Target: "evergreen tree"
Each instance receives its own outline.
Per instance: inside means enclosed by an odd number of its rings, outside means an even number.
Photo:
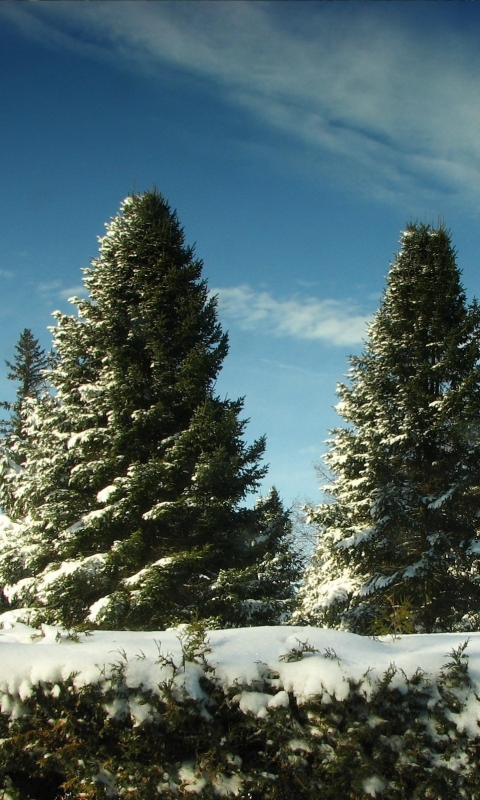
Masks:
[[[258,498],[250,524],[250,545],[243,567],[226,569],[221,571],[213,586],[212,610],[223,626],[241,626],[285,624],[290,620],[295,605],[297,588],[304,564],[293,536],[290,513],[285,511],[277,490],[273,486],[266,498]]]
[[[49,358],[45,351],[40,345],[39,340],[34,337],[30,329],[24,328],[15,347],[15,354],[13,363],[7,361],[5,362],[9,370],[7,374],[8,379],[18,382],[15,402],[1,401],[0,405],[11,412],[10,420],[2,422],[1,432],[9,436],[22,437],[22,409],[24,402],[27,398],[38,398],[45,387],[45,372],[49,365]]]
[[[363,356],[350,360],[349,384],[340,384],[338,411],[348,426],[335,429],[326,461],[335,478],[327,488],[329,501],[310,511],[310,519],[319,529],[318,546],[302,590],[300,617],[310,622],[348,628],[359,633],[385,632],[395,629],[427,631],[478,628],[480,624],[480,490],[480,311],[476,301],[467,305],[448,231],[412,223],[402,236],[402,246],[389,273],[384,297],[370,329]]]
[[[21,526],[20,540],[4,545],[0,575],[9,607],[34,606],[40,619],[68,625],[91,624],[117,628],[159,628],[195,617],[215,617],[218,624],[230,622],[234,609],[229,607],[226,621],[215,584],[227,570],[231,579],[251,564],[252,542],[265,531],[265,511],[241,506],[247,495],[256,489],[266,470],[260,463],[265,445],[263,437],[248,447],[243,438],[246,422],[240,419],[242,400],[221,399],[215,395],[215,381],[227,352],[227,338],[216,319],[216,299],[209,297],[206,282],[201,279],[202,264],[185,244],[183,230],[164,198],[156,190],[128,198],[100,241],[100,255],[84,273],[89,299],[73,299],[79,314],[71,317],[57,312],[54,342],[57,358],[50,377],[55,393],[40,403],[32,400],[28,425],[29,450],[22,473],[10,473],[5,483],[6,511]],[[284,525],[283,508],[277,512]],[[279,600],[286,594],[282,585]]]

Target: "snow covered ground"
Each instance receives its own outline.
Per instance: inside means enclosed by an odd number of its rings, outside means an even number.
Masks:
[[[434,679],[450,659],[449,654],[469,639],[466,651],[473,691],[480,695],[480,633],[413,635],[391,638],[373,639],[339,631],[306,627],[283,626],[211,631],[207,636],[211,651],[206,654],[207,663],[214,667],[216,678],[224,687],[238,687],[240,708],[263,717],[271,705],[288,705],[288,692],[292,692],[300,703],[318,694],[327,704],[333,696],[340,700],[346,698],[350,690],[349,678],[364,683],[362,690],[368,695],[393,663],[397,668],[392,685],[402,687],[419,668]],[[168,659],[182,666],[182,641],[187,633],[182,628],[153,632],[97,631],[79,636],[77,641],[59,628],[44,626],[37,630],[11,620],[11,612],[0,616],[4,626],[0,633],[0,697],[3,711],[18,716],[25,712],[22,702],[28,698],[34,685],[55,685],[73,675],[76,687],[99,682],[109,686],[108,679],[116,665],[124,665],[126,685],[160,692],[159,684],[172,673]],[[203,667],[194,661],[180,669],[177,680],[193,698],[204,696],[198,679],[205,673]],[[480,718],[480,702],[469,705],[457,722],[474,736],[478,731],[477,722]],[[148,710],[140,705],[134,712],[140,723]],[[269,692],[254,691],[268,684]],[[158,660],[160,653],[167,658]]]

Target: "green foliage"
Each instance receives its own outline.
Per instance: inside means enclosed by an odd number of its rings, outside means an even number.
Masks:
[[[370,329],[363,355],[350,359],[349,384],[340,384],[338,411],[347,425],[334,430],[326,460],[334,481],[325,488],[329,501],[308,512],[318,531],[318,545],[302,591],[300,620],[350,629],[359,633],[458,630],[478,629],[480,604],[478,522],[480,511],[480,443],[478,422],[480,409],[480,310],[476,300],[468,306],[448,231],[412,223],[403,234],[401,248],[390,270],[384,297]]]
[[[241,565],[233,566],[221,571],[213,587],[210,622],[221,621],[220,627],[281,624],[289,620],[295,607],[296,590],[304,563],[302,556],[296,550],[290,515],[284,509],[277,490],[273,487],[265,498],[259,498],[250,517],[246,546]]]
[[[260,685],[222,688],[208,659],[209,647],[200,624],[184,630],[182,659],[177,665],[170,656],[160,656],[158,664],[162,672],[157,693],[129,685],[125,676],[127,661],[122,652],[97,685],[75,686],[75,675],[59,684],[38,684],[18,707],[18,699],[3,691],[0,721],[0,787],[11,800],[77,798],[177,798],[191,793],[210,800],[221,795],[253,800],[324,800],[366,800],[373,795],[386,800],[450,800],[454,797],[476,800],[480,797],[480,738],[477,724],[474,731],[467,732],[461,716],[470,702],[477,702],[470,685],[465,644],[452,654],[435,685],[420,670],[410,677],[400,675],[393,664],[379,681],[373,682],[367,673],[359,683],[352,683],[346,700],[313,696],[300,702],[290,693],[288,706],[273,706],[262,716],[239,710],[240,694],[262,691],[273,697],[281,687],[277,676],[266,672]],[[199,675],[196,697],[188,695],[182,678],[186,673]],[[301,647],[300,657],[312,657],[309,647]]]
[[[415,617],[411,599],[407,597],[397,602],[394,595],[387,595],[383,598],[386,602],[386,610],[383,616],[378,616],[375,620],[373,628],[374,633],[379,636],[390,634],[395,638],[402,634],[411,634],[416,632]]]

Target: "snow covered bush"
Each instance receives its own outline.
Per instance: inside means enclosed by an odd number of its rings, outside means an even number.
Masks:
[[[212,800],[222,797],[250,800],[370,800],[477,799],[480,795],[480,634],[473,634],[470,642],[455,634],[414,636],[379,641],[337,631],[296,627],[279,627],[205,631],[199,625],[155,633],[103,632],[75,635],[44,624],[41,631],[6,621],[6,629],[0,633],[0,738],[0,788],[10,800],[60,800],[64,798],[165,798],[172,800],[191,795]]]
[[[334,478],[326,488],[327,501],[309,512],[310,520],[318,529],[318,546],[304,583],[298,619],[366,633],[428,631],[477,630],[480,625],[480,311],[477,303],[467,304],[449,235],[444,228],[412,223],[402,235],[402,246],[389,272],[385,294],[370,329],[364,353],[352,359],[348,383],[339,385],[338,412],[347,425],[333,430],[326,462]]]

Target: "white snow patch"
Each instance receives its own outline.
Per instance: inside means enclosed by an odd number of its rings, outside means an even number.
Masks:
[[[200,793],[206,785],[206,779],[196,775],[192,764],[186,763],[178,770],[178,777],[181,783],[182,791],[188,793]]]
[[[79,570],[85,570],[93,573],[104,566],[108,554],[102,554],[96,554],[80,559],[63,561],[58,568],[53,569],[47,568],[39,577],[39,587],[46,587],[52,583],[63,577],[71,574]]]
[[[6,515],[0,514],[0,539],[7,543],[10,542],[19,535],[22,530],[22,525],[15,523]]]
[[[3,592],[9,603],[11,603],[21,597],[24,592],[28,592],[29,589],[34,585],[35,581],[34,577],[29,577],[20,580],[15,584],[11,585],[5,584],[3,588]]]
[[[425,559],[421,559],[413,565],[411,565],[404,570],[403,575],[404,577],[409,578],[415,577],[417,573],[421,571],[425,566]]]
[[[93,520],[98,519],[105,515],[109,511],[111,510],[112,506],[106,506],[103,508],[99,509],[89,512],[82,517],[82,522],[83,524],[91,522]]]
[[[48,567],[36,578],[31,577],[25,578],[12,585],[4,585],[3,590],[5,595],[10,603],[16,598],[21,597],[24,592],[28,593],[29,589],[34,587],[40,599],[44,599],[48,591],[49,586],[59,580],[77,571],[83,571],[92,575],[102,569],[106,561],[107,554],[103,553],[99,553],[85,558],[74,560],[67,560],[61,563],[60,566],[54,568]]]
[[[111,495],[116,491],[118,487],[113,484],[111,484],[98,492],[96,498],[99,503],[107,503]]]
[[[222,796],[232,795],[237,796],[240,792],[243,785],[243,781],[241,777],[237,775],[227,776],[222,773],[218,773],[214,778],[212,782],[215,794]]]
[[[67,444],[67,449],[73,449],[77,444],[81,444],[87,441],[94,435],[95,429],[90,429],[75,433],[68,439]]]
[[[362,787],[364,792],[374,797],[379,793],[383,791],[386,785],[384,781],[377,775],[373,775],[363,781]]]
[[[294,751],[298,751],[311,752],[311,748],[305,740],[301,739],[293,739],[288,742],[290,748]]]
[[[173,562],[173,557],[164,557],[159,559],[146,567],[142,569],[133,575],[123,580],[122,583],[127,586],[132,586],[139,585],[147,574],[155,567],[161,568],[166,566]]]
[[[69,538],[65,535],[67,534],[73,534],[84,528],[84,523],[82,518],[74,523],[62,532],[62,538]]]
[[[239,702],[239,707],[244,713],[249,712],[260,718],[266,718],[268,708],[285,707],[289,707],[289,698],[287,692],[281,691],[273,696],[267,693],[245,690],[238,696]]]
[[[88,621],[95,623],[101,618],[103,610],[109,606],[110,602],[110,594],[101,598],[89,607],[89,613],[87,617]]]
[[[340,576],[332,580],[325,579],[319,586],[317,581],[318,575],[314,572],[311,576],[311,584],[309,587],[309,610],[320,609],[326,608],[337,602],[344,602],[355,592],[360,588],[360,583],[358,579],[352,576],[349,570],[345,569]],[[328,562],[326,562],[323,571],[326,576],[328,573]],[[306,584],[309,585],[309,576],[307,572]]]
[[[439,508],[450,498],[457,488],[457,486],[452,486],[449,490],[439,497],[432,501],[428,503],[427,507],[434,510]]]
[[[369,527],[362,530],[358,530],[354,532],[351,536],[345,537],[338,541],[334,546],[338,549],[348,549],[352,547],[358,546],[362,542],[368,540],[371,536],[374,530],[373,526],[369,526]]]
[[[169,508],[176,505],[176,501],[164,501],[159,503],[152,507],[149,511],[144,513],[141,517],[145,520],[156,519],[165,511]]]
[[[382,589],[389,586],[394,580],[397,574],[397,572],[389,576],[381,575],[377,575],[371,580],[362,588],[360,592],[361,596],[367,596],[373,592],[377,590]]]

